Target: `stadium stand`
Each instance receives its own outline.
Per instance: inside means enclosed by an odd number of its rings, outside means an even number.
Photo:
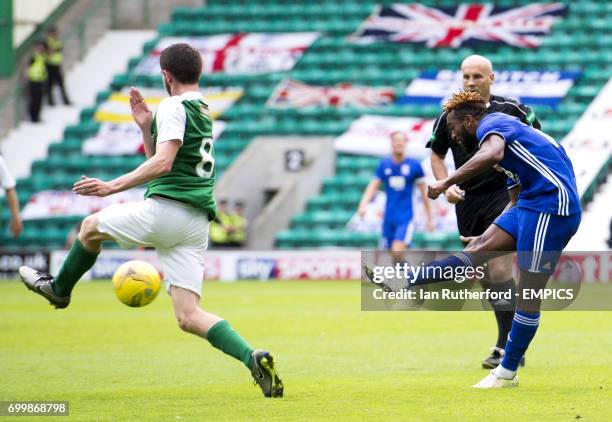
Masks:
[[[261,74],[232,74],[219,72],[205,75],[206,86],[225,87],[241,87],[244,91],[242,97],[222,115],[227,126],[215,144],[217,175],[221,175],[255,136],[262,135],[341,135],[355,118],[365,114],[435,118],[440,110],[438,106],[401,106],[393,104],[373,109],[342,107],[325,107],[302,109],[272,109],[264,105],[278,83],[285,78],[318,85],[331,85],[345,82],[373,86],[392,86],[399,94],[421,71],[433,69],[456,69],[465,56],[477,53],[473,47],[429,49],[422,45],[393,43],[358,45],[347,39],[373,11],[376,4],[388,2],[320,0],[316,2],[304,1],[271,1],[209,0],[205,8],[174,8],[170,22],[160,25],[157,37],[143,45],[143,55],[130,59],[126,73],[116,75],[108,88],[97,95],[96,105],[82,110],[79,123],[65,128],[62,141],[50,146],[47,158],[33,163],[31,176],[18,181],[22,207],[35,192],[51,189],[68,190],[81,174],[104,178],[114,177],[132,168],[143,159],[139,155],[85,156],[82,152],[83,141],[99,132],[100,123],[95,120],[96,109],[114,92],[132,86],[162,89],[160,76],[137,73],[137,66],[164,36],[198,36],[242,32],[297,32],[316,31],[321,34],[290,71]],[[497,69],[537,70],[542,69],[581,70],[582,74],[556,110],[546,107],[534,107],[545,131],[557,139],[563,139],[612,74],[612,35],[602,31],[612,24],[612,3],[581,0],[569,2],[569,14],[556,25],[539,49],[523,49],[507,46],[480,44],[477,52],[490,58]],[[320,194],[310,199],[305,210],[294,217],[288,230],[277,233],[276,246],[280,248],[294,248],[330,246],[373,247],[377,245],[378,234],[350,232],[345,226],[356,209],[361,193],[372,175],[377,162],[375,157],[338,154],[336,161],[336,175],[324,181]],[[30,222],[22,238],[12,240],[4,231],[0,236],[3,245],[60,247],[64,244],[67,232],[80,217],[53,217]],[[415,233],[414,243],[416,247],[452,248],[458,246],[456,233]],[[597,184],[605,180],[605,174],[599,172],[582,200],[589,202],[592,198]],[[500,0],[494,3],[500,6],[517,6],[531,3],[523,0]],[[421,2],[431,6],[452,6],[455,2],[440,0]],[[4,225],[8,218],[6,207],[0,207]]]

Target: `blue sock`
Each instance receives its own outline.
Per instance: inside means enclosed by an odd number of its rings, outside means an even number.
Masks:
[[[473,267],[473,258],[471,254],[464,252],[459,252],[440,260],[433,261],[426,265],[422,266],[418,274],[413,273],[407,281],[408,283],[408,287],[439,282],[452,281],[453,278],[447,275],[451,273],[447,268],[469,267]]]
[[[524,355],[538,328],[540,319],[540,313],[528,313],[523,311],[517,310],[513,319],[511,331],[510,331],[505,349],[505,354],[501,364],[502,367],[511,371],[517,371],[518,366],[521,359]]]

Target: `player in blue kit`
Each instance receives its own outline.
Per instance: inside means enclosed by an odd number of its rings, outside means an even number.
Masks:
[[[407,141],[407,137],[405,133],[397,131],[390,134],[391,142],[392,156],[381,160],[378,166],[374,177],[365,190],[359,205],[358,213],[362,218],[365,213],[367,205],[378,190],[382,182],[385,186],[386,200],[381,241],[381,246],[392,251],[394,262],[400,262],[403,258],[403,253],[410,245],[414,229],[412,196],[415,183],[420,190],[427,217],[427,226],[429,231],[433,231],[434,227],[430,205],[427,199],[423,168],[418,160],[406,157],[405,152]]]
[[[445,105],[453,135],[458,142],[469,143],[477,142],[479,148],[475,155],[449,176],[428,186],[428,197],[435,199],[451,186],[461,183],[482,171],[494,166],[508,174],[511,200],[507,208],[483,234],[477,237],[462,239],[469,244],[463,251],[425,265],[422,272],[411,274],[408,285],[420,285],[453,279],[441,279],[437,269],[476,267],[492,258],[516,250],[518,256],[519,278],[517,307],[501,364],[474,387],[479,388],[494,388],[513,387],[518,385],[517,371],[519,362],[536,333],[540,319],[541,299],[519,294],[526,290],[543,289],[554,271],[562,251],[579,227],[581,216],[581,209],[572,165],[562,146],[549,136],[521,122],[517,118],[501,113],[487,114],[486,103],[478,93],[463,91],[454,95]],[[365,268],[367,277],[372,278],[370,269]]]
[[[517,118],[501,113],[487,114],[485,101],[477,93],[464,91],[454,95],[445,106],[453,133],[460,142],[478,142],[479,150],[473,157],[450,176],[431,185],[428,189],[429,198],[435,199],[450,186],[464,181],[485,169],[495,166],[509,174],[509,185],[514,186],[511,190],[511,204],[481,236],[465,240],[470,242],[464,252],[428,265],[477,266],[484,259],[488,259],[486,251],[498,254],[502,251],[518,250],[519,280],[519,293],[526,289],[543,289],[554,270],[559,259],[561,252],[578,229],[581,218],[581,209],[572,165],[563,147],[548,135],[521,122]],[[540,319],[541,300],[529,298],[519,295],[516,310],[502,363],[474,387],[481,388],[495,388],[516,386],[518,382],[517,371],[519,362],[536,333]]]

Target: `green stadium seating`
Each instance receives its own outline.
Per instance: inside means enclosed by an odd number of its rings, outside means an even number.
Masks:
[[[612,33],[608,30],[612,23],[612,2],[590,0],[562,1],[569,6],[569,14],[553,28],[539,49],[527,50],[504,46],[483,45],[453,49],[428,49],[418,44],[353,44],[347,38],[374,9],[377,4],[391,4],[402,0],[365,1],[343,0],[261,0],[254,2],[243,0],[208,0],[205,7],[176,7],[172,12],[170,21],[159,26],[157,36],[143,45],[142,54],[126,63],[127,72],[115,75],[107,90],[98,93],[95,105],[81,110],[79,123],[65,128],[63,140],[49,146],[47,159],[33,162],[31,177],[19,181],[19,198],[22,206],[34,192],[46,189],[69,189],[82,173],[112,177],[137,166],[144,158],[139,156],[111,157],[81,155],[83,141],[98,132],[99,124],[93,120],[97,106],[113,92],[131,85],[162,88],[160,75],[138,75],[134,71],[141,59],[153,49],[161,37],[171,35],[194,36],[246,31],[250,32],[321,31],[321,36],[307,51],[291,71],[256,75],[210,74],[203,77],[206,86],[239,86],[244,88],[244,96],[221,117],[229,124],[215,144],[217,177],[224,172],[256,135],[318,135],[335,136],[345,131],[352,121],[365,113],[432,118],[439,114],[438,106],[391,106],[369,110],[349,108],[317,108],[301,110],[270,110],[264,106],[278,82],[287,77],[312,84],[329,85],[346,82],[375,86],[393,86],[398,94],[423,70],[458,67],[463,57],[477,52],[489,56],[498,69],[541,69],[582,70],[583,74],[557,110],[534,107],[544,129],[558,140],[565,136],[612,74]],[[336,174],[324,181],[320,194],[308,199],[306,208],[292,219],[289,229],[276,234],[276,246],[281,248],[330,247],[374,248],[379,243],[376,234],[353,233],[345,228],[378,161],[376,157],[359,157],[340,154],[336,160]],[[0,241],[9,247],[63,246],[66,234],[80,217],[52,218],[29,223],[20,240],[13,240],[5,230],[9,215],[2,207]],[[456,234],[415,233],[414,246],[421,248],[460,248]],[[508,7],[530,4],[528,0],[498,0],[495,5]],[[444,7],[456,6],[455,0],[424,0],[424,4]],[[582,199],[589,202],[596,188],[593,184]]]

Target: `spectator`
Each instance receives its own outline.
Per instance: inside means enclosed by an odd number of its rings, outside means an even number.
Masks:
[[[64,85],[64,80],[62,70],[63,55],[62,53],[63,45],[60,39],[58,31],[56,27],[52,27],[48,32],[47,36],[46,45],[47,50],[46,63],[48,73],[47,86],[48,103],[51,107],[55,104],[53,92],[54,85],[59,86],[63,102],[66,106],[71,104],[66,93]]]
[[[22,231],[23,227],[20,215],[18,198],[15,186],[16,186],[15,180],[9,172],[3,157],[0,155],[0,186],[5,190],[7,198],[7,202],[11,213],[10,230],[13,236],[17,238]]]
[[[229,246],[237,247],[241,247],[246,244],[247,236],[247,230],[248,222],[244,215],[244,203],[241,201],[235,201],[234,211],[229,215],[230,225],[230,229],[228,235],[228,240]]]
[[[44,90],[48,75],[45,61],[46,45],[44,42],[37,42],[34,47],[33,53],[27,73],[28,79],[28,108],[30,116],[32,122],[39,122]]]
[[[210,240],[213,246],[228,246],[229,234],[231,224],[228,205],[228,201],[225,199],[220,199],[218,202],[217,217],[210,223]]]

